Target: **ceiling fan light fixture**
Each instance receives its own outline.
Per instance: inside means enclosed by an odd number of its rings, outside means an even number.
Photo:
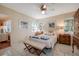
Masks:
[[[42,10],[42,14],[45,14],[46,11],[44,10]]]
[[[47,5],[45,4],[41,6],[41,10],[42,14],[45,14],[47,9]]]

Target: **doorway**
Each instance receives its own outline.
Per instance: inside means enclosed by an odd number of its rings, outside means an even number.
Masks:
[[[10,42],[11,44],[11,40],[10,37],[11,35],[11,20],[8,19],[4,17],[5,18],[1,18],[0,16],[0,49],[3,49],[11,46]]]

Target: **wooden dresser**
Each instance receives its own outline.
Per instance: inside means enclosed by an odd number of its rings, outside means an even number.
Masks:
[[[3,22],[5,21],[1,20],[0,21],[0,26],[3,26]]]
[[[59,34],[58,41],[58,43],[63,44],[70,45],[71,43],[71,36],[68,34]]]

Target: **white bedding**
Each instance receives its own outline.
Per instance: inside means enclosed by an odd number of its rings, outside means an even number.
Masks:
[[[32,38],[30,39],[33,40],[38,41],[45,44],[46,46],[46,48],[53,48],[55,44],[57,41],[57,37],[58,36],[54,35],[49,36],[48,34],[49,39],[47,40],[38,39]],[[44,36],[42,35],[38,37]]]

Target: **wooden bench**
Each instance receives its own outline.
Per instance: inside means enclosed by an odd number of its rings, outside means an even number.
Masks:
[[[46,47],[44,43],[43,45],[43,43],[31,40],[26,40],[24,43],[25,47],[24,50],[26,50],[26,49],[31,53],[36,55],[40,55],[42,53],[46,54],[44,51],[45,46]]]

